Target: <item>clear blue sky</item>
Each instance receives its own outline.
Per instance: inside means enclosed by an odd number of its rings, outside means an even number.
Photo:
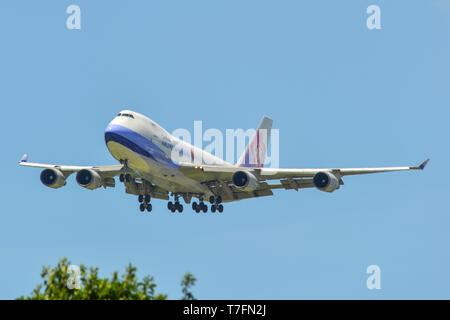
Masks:
[[[199,279],[194,291],[198,298],[212,299],[235,298],[356,298],[360,299],[397,298],[450,298],[450,181],[449,167],[450,41],[450,0],[404,1],[261,1],[193,1],[10,1],[0,1],[0,101],[2,121],[0,244],[0,298],[7,299],[30,293],[40,279],[41,265],[54,265],[60,257],[68,257],[73,263],[99,267],[103,277],[131,262],[138,267],[140,275],[153,274],[161,292],[180,298],[180,277],[189,270]],[[89,191],[78,186],[71,175],[67,187],[56,190],[45,188],[39,180],[40,169],[18,167],[17,161],[27,151],[32,161],[83,165],[116,163],[105,148],[103,132],[108,123],[124,106],[145,114],[169,130],[193,127],[193,120],[203,120],[204,128],[254,128],[264,114],[271,116],[280,132],[280,163],[282,167],[336,167],[414,165],[428,157],[432,159],[425,172],[405,172],[345,178],[345,186],[331,195],[313,189],[301,191],[275,191],[277,196],[226,204],[224,215],[197,215],[190,210],[175,215],[169,214],[164,201],[155,201],[152,215],[140,214],[136,197],[125,194],[122,184],[113,189]],[[366,289],[366,267],[374,263],[382,267],[381,291]],[[372,4],[380,4],[382,30],[369,31],[366,27],[366,8]],[[66,29],[66,9],[71,3],[81,6],[81,31]]]

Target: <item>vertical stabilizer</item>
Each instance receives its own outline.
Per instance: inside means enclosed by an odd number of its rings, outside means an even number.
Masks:
[[[249,143],[246,147],[243,153],[237,162],[235,166],[244,167],[250,167],[259,168],[263,167],[268,145],[270,141],[271,131],[273,120],[266,116],[264,116],[256,130],[255,135],[251,139]]]

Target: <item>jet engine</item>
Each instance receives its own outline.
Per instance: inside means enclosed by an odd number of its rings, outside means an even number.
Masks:
[[[257,178],[251,173],[247,171],[238,171],[233,174],[232,178],[232,182],[236,187],[245,191],[252,191],[258,188],[259,184]]]
[[[76,176],[76,180],[79,185],[83,187],[91,190],[96,189],[102,186],[103,184],[103,180],[99,174],[95,171],[91,169],[83,169],[79,171],[78,172]]]
[[[314,175],[313,180],[313,185],[318,189],[325,192],[330,192],[330,193],[338,189],[339,189],[340,185],[339,180],[336,176],[329,172],[319,172]]]
[[[43,184],[48,187],[56,189],[66,185],[66,179],[64,175],[60,170],[51,168],[47,168],[49,169],[45,169],[41,172],[40,179]]]

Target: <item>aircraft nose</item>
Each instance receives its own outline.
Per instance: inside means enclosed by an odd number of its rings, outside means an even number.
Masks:
[[[105,139],[105,143],[108,144],[109,141],[113,140],[119,136],[120,134],[118,128],[112,123],[113,122],[109,123],[105,130],[104,135]]]
[[[134,136],[133,132],[128,128],[122,125],[123,124],[118,124],[113,121],[106,127],[105,132],[105,142],[107,145],[111,141],[119,143],[124,145],[128,145],[128,142],[133,140],[133,136]]]
[[[112,123],[109,123],[105,129],[105,134],[109,133],[113,131],[113,127]]]

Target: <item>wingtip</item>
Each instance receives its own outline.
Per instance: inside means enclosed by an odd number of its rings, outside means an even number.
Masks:
[[[430,159],[429,158],[427,159],[419,165],[419,167],[421,170],[425,170],[424,169],[428,163]]]
[[[25,153],[21,158],[20,161],[20,163],[25,162],[29,161],[28,160],[28,154]]]

